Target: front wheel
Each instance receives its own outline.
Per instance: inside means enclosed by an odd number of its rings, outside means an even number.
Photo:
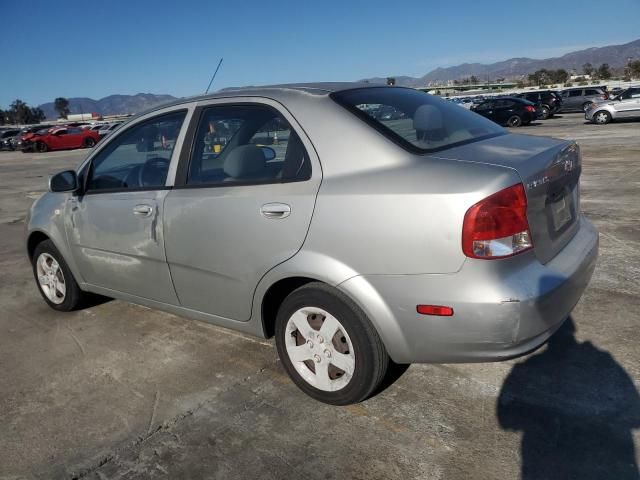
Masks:
[[[39,141],[35,143],[35,149],[37,152],[44,153],[48,151],[49,150],[48,146],[45,142]]]
[[[32,260],[33,272],[41,295],[50,307],[59,311],[71,311],[80,307],[84,299],[85,295],[80,289],[63,257],[50,240],[45,240],[36,246]]]
[[[91,137],[87,137],[84,141],[84,147],[87,148],[92,148],[96,143],[95,139],[94,139]]]
[[[603,125],[604,124],[610,123],[612,118],[610,113],[604,110],[596,112],[593,116],[593,121],[597,124]]]
[[[508,119],[507,124],[510,127],[517,128],[515,127],[520,127],[522,124],[522,119],[521,117],[517,115],[513,115]]]
[[[335,405],[345,405],[360,402],[373,393],[384,378],[389,364],[389,358],[381,339],[363,311],[343,293],[325,284],[313,282],[297,289],[286,298],[280,307],[276,321],[276,343],[279,356],[287,372],[296,385],[309,396],[322,402]]]

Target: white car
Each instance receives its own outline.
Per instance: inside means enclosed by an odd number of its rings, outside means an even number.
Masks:
[[[98,131],[99,134],[101,139],[108,135],[118,128],[122,123],[123,122],[113,122],[115,123],[111,123],[103,125],[102,126]]]

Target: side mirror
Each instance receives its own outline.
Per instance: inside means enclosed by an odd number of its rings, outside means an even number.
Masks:
[[[264,146],[261,147],[266,162],[275,159],[277,155],[274,149],[270,147]]]
[[[73,192],[77,190],[79,185],[77,174],[74,170],[68,170],[56,174],[49,178],[49,190],[52,192]]]

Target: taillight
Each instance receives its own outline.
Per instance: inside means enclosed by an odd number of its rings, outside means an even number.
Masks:
[[[525,110],[532,113],[535,112],[535,108],[532,106],[525,106]]]
[[[468,209],[464,217],[462,236],[462,248],[465,255],[470,258],[489,259],[509,257],[533,248],[533,246],[526,214],[527,202],[524,186],[520,183],[500,191],[480,201]]]

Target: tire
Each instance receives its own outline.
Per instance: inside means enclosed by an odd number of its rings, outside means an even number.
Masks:
[[[40,153],[44,153],[48,151],[49,149],[47,144],[41,141],[38,141],[35,143],[34,150]]]
[[[507,120],[507,124],[509,127],[516,128],[521,126],[523,122],[521,117],[517,115],[513,115]]]
[[[92,137],[88,137],[84,140],[83,145],[86,148],[92,148],[96,143],[95,139],[92,138]]]
[[[38,244],[35,249],[32,260],[32,267],[37,286],[43,298],[48,305],[55,310],[62,311],[70,311],[78,309],[82,306],[86,296],[80,289],[63,257],[54,245],[50,240],[45,240]],[[64,285],[64,292],[61,296],[60,284]]]
[[[582,108],[581,106],[583,112],[586,112],[588,109],[593,103],[594,102],[586,102],[582,104]]]
[[[604,125],[610,123],[612,119],[611,115],[608,111],[604,110],[600,110],[600,111],[595,112],[592,117],[594,123],[601,125]]]
[[[539,118],[543,120],[545,120],[551,117],[551,112],[548,106],[543,105],[540,109],[540,114]]]
[[[334,405],[346,405],[363,401],[375,391],[385,377],[389,364],[389,358],[383,343],[367,316],[354,302],[341,292],[323,283],[313,282],[294,290],[281,304],[276,319],[276,344],[279,356],[286,371],[293,381],[304,393],[321,402]],[[329,343],[325,337],[332,336]],[[292,355],[296,356],[298,360],[292,360]]]

